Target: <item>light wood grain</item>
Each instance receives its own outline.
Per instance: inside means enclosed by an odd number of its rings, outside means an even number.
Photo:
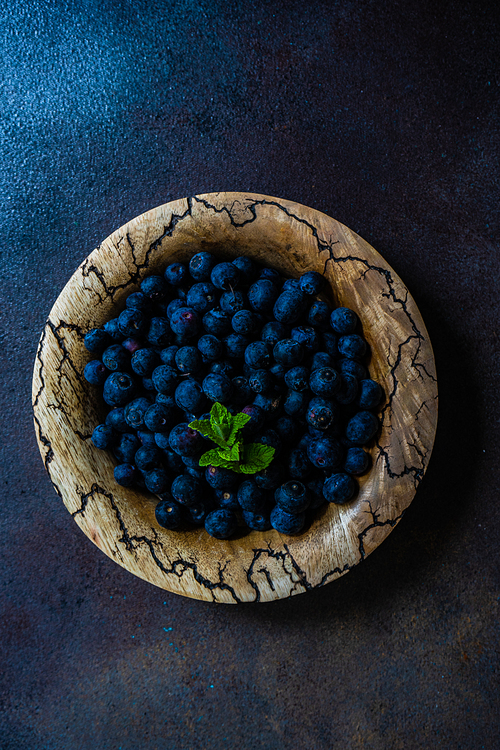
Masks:
[[[149,211],[111,234],[78,268],[55,303],[41,338],[34,369],[33,396],[35,427],[42,457],[55,489],[82,530],[103,552],[134,574],[162,588],[191,597],[227,603],[265,601],[291,596],[324,585],[350,570],[380,544],[400,520],[424,475],[433,445],[437,420],[437,385],[433,354],[426,328],[413,299],[399,277],[369,244],[337,221],[317,211],[286,200],[246,193],[216,193],[175,201]],[[382,428],[370,449],[373,467],[361,480],[356,500],[345,506],[326,505],[303,534],[293,537],[271,532],[251,532],[234,540],[216,541],[199,529],[178,533],[159,528],[154,517],[156,497],[115,485],[112,456],[95,448],[89,439],[93,429],[104,418],[105,406],[82,376],[85,363],[92,358],[83,346],[83,334],[114,316],[146,275],[162,272],[169,261],[185,261],[202,249],[226,259],[245,254],[293,277],[312,269],[326,275],[333,302],[354,308],[362,321],[364,334],[371,348],[370,375],[384,387],[386,398],[379,412]]]

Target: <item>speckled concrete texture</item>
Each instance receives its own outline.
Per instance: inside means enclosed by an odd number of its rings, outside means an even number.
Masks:
[[[15,1],[0,11],[1,57],[1,327],[2,499],[1,526],[0,749],[9,750],[218,750],[222,748],[338,750],[431,748],[495,750],[499,745],[499,491],[500,483],[498,173],[498,39],[500,14],[496,3],[466,1],[296,2],[215,3],[209,0],[160,2]],[[37,342],[50,306],[78,264],[108,233],[152,206],[187,195],[218,190],[247,190],[294,200],[319,209],[348,225],[379,250],[405,281],[421,309],[434,345],[440,386],[440,424],[429,471],[404,519],[377,551],[344,578],[309,594],[270,604],[228,607],[188,600],[156,589],[118,568],[83,536],[54,492],[39,456],[31,419],[30,386]]]

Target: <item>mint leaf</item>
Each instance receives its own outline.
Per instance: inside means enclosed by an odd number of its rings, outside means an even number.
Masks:
[[[241,473],[241,469],[240,465],[238,461],[226,461],[222,459],[219,459],[219,463],[218,465],[224,468],[231,470],[236,473]]]
[[[218,453],[220,458],[229,461],[234,461],[238,462],[240,458],[240,449],[241,443],[237,442],[231,448],[219,449]]]
[[[231,427],[231,430],[227,439],[228,445],[232,445],[235,441],[237,437],[239,431],[251,418],[248,414],[242,413],[234,415]]]
[[[193,422],[189,423],[189,427],[199,432],[204,436],[210,439],[224,449],[226,446],[226,441],[220,437],[220,435],[215,432],[211,424],[211,420],[194,420]]]
[[[199,466],[206,466],[210,465],[215,466],[221,466],[220,459],[218,449],[213,449],[206,452],[200,457],[199,462]]]
[[[247,474],[252,473],[256,473],[269,466],[274,457],[275,449],[270,446],[258,443],[253,443],[243,447],[243,460],[240,466],[242,472]]]
[[[233,418],[227,408],[218,402],[215,402],[212,407],[210,413],[210,422],[213,429],[220,439],[226,441],[231,431],[231,429]]]

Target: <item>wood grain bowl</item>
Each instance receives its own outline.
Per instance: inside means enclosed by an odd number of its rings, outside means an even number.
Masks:
[[[185,596],[225,603],[268,601],[291,596],[322,586],[349,571],[380,544],[401,519],[426,471],[433,445],[437,421],[437,385],[432,347],[422,318],[406,287],[388,264],[368,243],[337,221],[317,211],[289,201],[248,193],[215,193],[170,202],[141,215],[113,233],[87,257],[64,288],[51,311],[37,351],[33,382],[34,421],[39,447],[53,486],[84,533],[106,554],[129,571],[159,587]],[[185,261],[202,249],[228,260],[243,253],[294,278],[310,269],[325,274],[333,303],[353,308],[362,320],[364,335],[371,348],[370,375],[384,387],[385,399],[380,409],[381,431],[369,447],[373,469],[360,479],[358,496],[347,506],[324,505],[308,528],[298,536],[288,537],[275,532],[251,532],[229,541],[214,540],[201,528],[179,533],[159,528],[154,517],[156,497],[116,485],[113,477],[114,457],[95,448],[89,439],[94,427],[104,419],[105,406],[82,376],[84,365],[91,357],[83,345],[83,336],[90,328],[98,327],[124,307],[125,300],[147,274],[161,273],[169,261]]]

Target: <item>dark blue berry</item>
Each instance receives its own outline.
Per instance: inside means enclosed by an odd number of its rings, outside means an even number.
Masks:
[[[286,384],[291,390],[299,392],[306,390],[309,386],[310,371],[305,367],[297,366],[287,371],[284,379]]]
[[[304,352],[302,345],[298,342],[290,338],[291,339],[284,339],[276,343],[273,349],[273,355],[276,361],[288,367],[292,367],[298,365],[302,360]]]
[[[265,267],[261,269],[259,278],[262,279],[269,280],[273,283],[279,288],[283,284],[283,280],[280,274],[275,268]]]
[[[165,347],[171,343],[172,333],[171,326],[168,318],[164,317],[153,317],[150,323],[147,338],[148,343],[154,346],[161,347]]]
[[[247,346],[244,356],[245,362],[249,367],[256,369],[268,369],[272,363],[272,351],[270,346],[263,341],[254,341]]]
[[[209,373],[203,380],[202,387],[205,394],[211,401],[216,401],[225,405],[230,400],[233,392],[233,386],[231,380],[226,375],[222,374]]]
[[[349,334],[354,332],[356,328],[358,320],[358,317],[355,312],[348,308],[342,307],[336,309],[331,312],[330,321],[331,328],[337,333],[343,335]]]
[[[185,346],[177,349],[175,356],[175,363],[178,369],[181,373],[190,374],[195,373],[202,368],[202,360],[200,352],[195,346]]]
[[[209,253],[205,252],[200,252],[192,257],[189,263],[189,271],[192,277],[197,281],[209,280],[210,276],[211,270],[216,263],[217,262],[215,257]]]
[[[234,363],[228,360],[221,360],[209,364],[209,372],[215,374],[222,374],[230,379],[235,376],[235,368]]]
[[[259,488],[263,490],[272,490],[279,486],[283,482],[284,476],[284,469],[283,465],[273,460],[271,464],[254,475],[254,481]]]
[[[341,336],[338,341],[338,347],[339,355],[344,358],[359,360],[365,355],[367,348],[365,340],[357,334],[351,334],[349,335]]]
[[[365,410],[376,408],[380,403],[382,396],[382,389],[378,383],[370,379],[363,379],[359,384],[360,389],[359,391],[358,404],[360,408]]]
[[[352,497],[356,489],[356,483],[350,474],[342,473],[335,473],[326,480],[323,486],[323,494],[325,499],[329,502],[339,504],[343,504],[349,501]]]
[[[116,344],[107,348],[102,355],[102,362],[109,371],[125,370],[129,365],[131,360],[130,358],[130,354],[121,344]]]
[[[141,446],[139,439],[135,434],[129,433],[123,433],[118,439],[113,449],[113,453],[120,463],[134,463],[135,454]]]
[[[173,332],[178,335],[186,338],[190,338],[194,336],[198,333],[200,326],[200,319],[197,312],[192,308],[186,306],[178,308],[174,311],[170,319],[170,324]]]
[[[301,446],[294,449],[290,454],[288,462],[288,472],[291,477],[300,480],[305,479],[313,471],[313,465],[309,460],[307,454],[307,450],[305,446]]]
[[[324,475],[318,475],[307,480],[306,484],[311,500],[309,507],[309,510],[315,510],[326,502],[323,493]]]
[[[142,281],[140,287],[144,296],[153,301],[163,300],[167,294],[168,288],[164,278],[160,276],[149,276]]]
[[[218,306],[218,295],[217,290],[213,284],[209,282],[201,282],[192,286],[187,295],[186,302],[188,307],[193,308],[198,314],[203,315]]]
[[[144,416],[147,410],[151,406],[151,402],[148,398],[141,397],[134,399],[127,404],[124,409],[124,413],[127,424],[134,429],[140,429],[144,424]]]
[[[301,482],[297,480],[290,480],[280,486],[275,495],[276,502],[279,507],[289,513],[295,514],[304,512],[310,504],[310,497],[306,486]]]
[[[167,282],[168,283],[174,286],[180,286],[186,282],[188,278],[188,270],[185,264],[176,262],[167,266],[167,267],[164,273],[164,277]]]
[[[332,356],[326,352],[316,352],[313,356],[311,360],[311,371],[325,367],[334,367],[334,360]]]
[[[103,394],[103,398],[106,403],[111,406],[123,406],[135,396],[137,386],[134,380],[128,373],[119,372],[115,372],[108,376],[104,383]]]
[[[379,427],[379,422],[372,412],[368,411],[359,411],[349,422],[346,429],[346,437],[351,443],[357,446],[361,446],[369,442],[375,435]]]
[[[203,526],[206,518],[208,514],[213,508],[213,502],[209,499],[204,499],[203,501],[199,501],[194,505],[187,508],[187,512],[190,522],[197,526]]]
[[[145,313],[148,313],[151,309],[151,300],[145,295],[141,292],[136,292],[129,295],[126,300],[126,307],[129,309],[135,309]]]
[[[366,368],[359,362],[355,360],[343,358],[339,360],[336,366],[339,372],[343,374],[347,374],[352,375],[359,380],[367,379],[368,374]]]
[[[321,334],[321,349],[323,350],[334,358],[338,356],[338,337],[336,334],[326,331]]]
[[[210,278],[212,283],[216,288],[227,291],[234,289],[237,285],[240,279],[240,270],[232,263],[222,262],[213,267]]]
[[[227,357],[236,359],[244,357],[245,351],[250,342],[248,338],[240,334],[232,333],[224,339],[225,349]]]
[[[104,329],[92,329],[84,336],[84,346],[91,353],[99,355],[112,343],[112,338]]]
[[[272,281],[265,279],[259,279],[248,289],[248,301],[253,310],[260,313],[266,313],[271,311],[275,302],[277,299],[279,294],[279,290]]]
[[[231,324],[235,333],[239,333],[247,336],[252,334],[258,330],[259,324],[259,319],[256,313],[248,310],[240,310],[232,317]]]
[[[188,423],[180,423],[172,429],[169,435],[169,443],[171,450],[181,456],[192,457],[199,455],[203,450],[206,444],[205,440],[200,433],[190,428]]]
[[[206,398],[201,385],[197,381],[192,378],[187,378],[179,383],[175,391],[175,401],[178,406],[185,411],[191,414],[201,413],[206,405]]]
[[[141,430],[137,430],[136,434],[140,441],[143,447],[152,447],[156,446],[155,436],[153,431],[143,429]]]
[[[330,313],[330,309],[328,305],[321,300],[315,300],[311,305],[307,314],[307,321],[308,325],[316,327],[320,330],[324,330],[329,325]]]
[[[358,381],[356,377],[347,373],[340,373],[340,386],[335,395],[337,402],[343,405],[347,405],[353,403],[356,398],[358,391]]]
[[[238,485],[240,478],[238,474],[222,467],[208,466],[205,472],[205,478],[208,484],[214,489],[233,489]]]
[[[311,390],[318,396],[330,397],[334,396],[340,387],[341,381],[339,374],[333,368],[327,367],[316,369],[311,373],[309,384]]]
[[[324,277],[318,273],[313,271],[309,271],[302,275],[299,280],[300,289],[304,293],[310,296],[315,296],[320,292],[324,284]]]
[[[170,320],[175,312],[180,309],[186,307],[185,299],[175,298],[167,305],[166,313],[166,317]]]
[[[320,339],[318,334],[314,328],[310,326],[299,326],[292,329],[290,334],[292,339],[299,342],[303,348],[306,356],[315,353],[320,347]]]
[[[117,407],[109,411],[107,415],[105,420],[106,424],[110,426],[114,429],[120,432],[129,432],[129,426],[126,421],[123,407]]]
[[[104,450],[111,448],[114,443],[117,436],[116,431],[108,424],[100,424],[93,430],[91,440],[95,447]]]
[[[325,430],[335,423],[338,419],[339,412],[338,407],[334,402],[320,397],[313,397],[309,403],[306,413],[306,422],[316,429]]]
[[[263,326],[261,333],[261,339],[273,347],[280,341],[287,338],[289,334],[289,329],[282,323],[275,321],[270,321]]]
[[[201,482],[195,477],[189,474],[182,474],[174,479],[171,488],[171,493],[174,499],[183,506],[190,506],[194,505],[200,501],[200,495],[202,488]]]
[[[169,485],[168,473],[162,467],[156,467],[149,471],[144,473],[144,481],[147,489],[151,492],[157,494],[166,492]]]
[[[122,341],[126,337],[121,331],[119,325],[119,318],[114,318],[104,324],[104,329],[113,340],[118,341]]]
[[[274,423],[273,428],[278,434],[282,442],[286,444],[294,443],[298,438],[299,432],[301,428],[298,422],[290,416],[283,415]]]
[[[157,351],[148,347],[144,347],[134,352],[131,361],[131,367],[134,373],[142,377],[149,377],[155,368],[161,364],[161,358]]]
[[[142,378],[142,385],[145,390],[153,392],[150,394],[153,395],[153,393],[156,390],[154,384],[151,377],[147,377],[146,376]]]
[[[353,447],[348,449],[343,467],[345,472],[356,475],[361,475],[365,473],[369,467],[370,461],[369,455],[361,447]]]
[[[261,369],[253,371],[249,376],[248,382],[251,389],[256,393],[264,393],[270,390],[274,383],[274,377],[266,370]]]
[[[236,290],[234,291],[223,292],[220,298],[219,304],[221,309],[231,317],[239,311],[248,307],[248,301],[246,295],[240,291]]]
[[[226,312],[220,308],[214,308],[213,310],[209,310],[203,317],[202,321],[205,331],[209,334],[219,337],[223,337],[231,331],[231,316]]]
[[[272,528],[270,520],[268,515],[264,513],[256,513],[249,511],[243,511],[242,513],[243,519],[248,528],[258,531],[266,531]]]
[[[278,432],[274,429],[267,429],[254,437],[253,442],[258,443],[272,447],[275,449],[274,458],[276,458],[280,452],[282,448],[282,440]]]
[[[331,437],[324,436],[310,442],[307,448],[307,454],[309,459],[316,467],[324,469],[333,469],[340,468],[344,454],[343,448],[339,441]]]
[[[274,376],[275,380],[280,381],[284,380],[285,374],[286,376],[287,369],[284,364],[279,363],[275,363],[268,371]]]
[[[310,390],[300,392],[295,390],[289,390],[286,396],[283,406],[286,413],[291,417],[303,417],[309,404],[310,396]]]
[[[103,363],[99,360],[94,360],[86,364],[84,370],[84,377],[91,385],[102,385],[106,380],[108,378],[109,372]]]
[[[209,513],[205,519],[205,529],[211,536],[217,539],[226,539],[233,535],[237,528],[237,519],[235,515],[232,511],[225,509],[218,509]]]
[[[176,367],[175,356],[179,348],[177,345],[172,345],[161,350],[160,354],[160,358],[162,363],[168,365],[173,368]]]
[[[290,535],[299,533],[305,525],[305,513],[295,514],[291,514],[276,505],[271,512],[270,518],[270,522],[273,528],[280,533]]]
[[[265,420],[265,413],[262,408],[254,404],[250,404],[241,409],[241,412],[250,416],[250,420],[243,426],[241,434],[244,436],[249,436],[254,434],[262,428]]]
[[[281,290],[282,292],[287,291],[293,291],[297,289],[300,289],[299,281],[297,279],[293,279],[289,278],[291,279],[286,279],[283,284]]]
[[[242,282],[246,284],[250,284],[256,279],[258,275],[258,271],[257,267],[253,261],[246,256],[239,256],[232,261],[233,265],[237,267],[240,273],[240,278]]]
[[[236,490],[218,489],[219,490],[214,490],[214,494],[217,505],[221,508],[231,510],[239,510],[240,508],[237,497],[237,494]]]
[[[136,309],[127,309],[122,311],[118,317],[118,325],[121,333],[126,337],[131,336],[131,337],[140,336],[145,332],[147,324],[147,320],[143,312]]]
[[[248,379],[243,376],[239,376],[232,378],[232,385],[233,389],[232,394],[232,402],[236,405],[248,404],[248,402],[252,400],[254,393],[249,385]]]
[[[280,322],[296,323],[307,308],[308,300],[307,296],[296,288],[295,290],[282,292],[274,304],[273,311],[275,318]]]
[[[215,336],[207,333],[199,338],[197,346],[202,356],[205,360],[212,361],[218,360],[222,358],[224,353],[225,348],[223,342]]]
[[[237,492],[238,503],[242,509],[256,513],[263,511],[266,505],[266,496],[262,489],[258,487],[253,479],[249,479],[242,482],[239,486]]]
[[[136,468],[133,464],[127,463],[123,463],[118,465],[114,467],[114,477],[116,482],[120,485],[125,487],[129,487],[133,485],[136,481],[138,477],[138,473]]]
[[[162,460],[162,452],[157,446],[141,446],[136,453],[134,462],[138,469],[148,472],[161,465]]]
[[[163,464],[167,470],[176,475],[184,472],[185,470],[182,458],[177,454],[170,450],[168,442],[164,442],[166,436],[162,432],[161,436],[162,440],[162,446],[166,445],[166,449],[158,444],[157,437],[155,433],[155,441],[158,446],[162,448]]]
[[[164,499],[157,504],[155,511],[155,516],[158,523],[161,527],[171,530],[175,530],[181,525],[183,518],[183,512],[181,507],[174,500]]]
[[[253,400],[253,404],[257,406],[263,410],[267,416],[275,414],[280,408],[283,397],[280,388],[274,386],[265,393],[258,393]]]
[[[152,380],[157,391],[165,395],[173,395],[179,381],[179,373],[171,367],[167,365],[160,365],[152,372]]]

